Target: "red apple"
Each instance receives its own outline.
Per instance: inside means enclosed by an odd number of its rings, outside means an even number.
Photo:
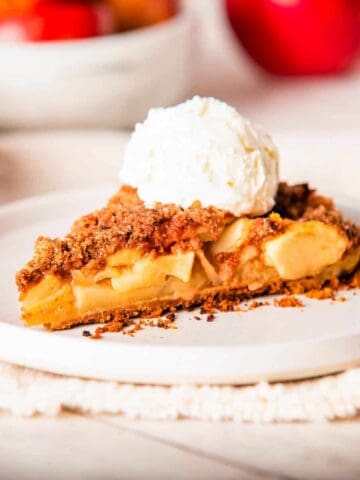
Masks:
[[[44,41],[78,39],[102,35],[113,31],[114,21],[110,7],[102,2],[86,2],[79,0],[41,0],[27,12],[20,15],[10,17],[0,21],[0,40],[15,41]]]
[[[237,36],[252,58],[268,71],[279,74],[321,74],[339,71],[348,67],[359,50],[360,36],[360,0],[225,0],[226,8],[230,22]]]

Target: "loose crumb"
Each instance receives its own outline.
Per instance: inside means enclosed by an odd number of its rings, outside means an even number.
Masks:
[[[213,322],[215,318],[215,315],[213,314],[209,314],[207,317],[207,322]]]
[[[133,324],[128,328],[126,328],[123,332],[123,334],[128,335],[133,337],[135,333],[143,329],[142,325],[138,322],[137,322]]]
[[[296,297],[291,295],[290,295],[279,298],[275,298],[274,301],[274,305],[277,307],[287,308],[290,307],[302,307],[304,306],[303,302]]]
[[[198,316],[194,316],[194,319],[199,321],[200,320],[202,319]]]
[[[311,290],[305,294],[308,298],[317,299],[317,300],[330,299],[335,299],[335,296],[334,289],[330,287],[323,287],[325,288]]]
[[[155,325],[159,328],[167,329],[171,327],[172,326],[174,322],[175,317],[174,315],[174,319],[165,318],[159,317],[157,320],[157,325]]]
[[[138,332],[147,327],[154,327],[164,329],[177,329],[175,322],[176,317],[174,313],[169,313],[165,318],[161,317],[154,319],[141,318],[129,319],[125,321],[114,320],[96,328],[94,334],[82,334],[85,336],[96,340],[102,338],[104,333],[120,333],[132,337]]]
[[[102,328],[103,327],[98,327],[95,331],[89,338],[93,340],[98,340],[102,338],[102,335],[104,332]]]
[[[265,306],[269,306],[271,304],[267,301],[254,301],[250,303],[248,307],[248,311],[252,310],[259,307]]]
[[[91,332],[87,330],[84,330],[82,333],[83,336],[85,337],[89,337],[91,336]]]

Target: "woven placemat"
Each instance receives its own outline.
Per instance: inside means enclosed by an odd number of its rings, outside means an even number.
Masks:
[[[275,384],[260,383],[254,386],[195,386],[191,385],[171,386],[145,386],[83,379],[51,374],[0,362],[0,409],[14,415],[29,416],[38,414],[49,416],[59,415],[63,410],[74,410],[80,412],[94,414],[106,413],[111,414],[122,414],[126,417],[148,419],[173,419],[188,418],[209,420],[263,423],[299,421],[310,422],[320,422],[353,417],[360,412],[360,368],[352,369],[342,373],[310,380]]]

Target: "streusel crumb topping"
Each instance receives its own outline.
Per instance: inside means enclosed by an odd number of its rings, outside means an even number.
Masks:
[[[206,207],[196,204],[186,209],[170,204],[157,204],[151,208],[146,207],[138,196],[136,190],[128,186],[123,186],[116,195],[111,198],[106,207],[82,217],[75,222],[70,232],[62,239],[57,238],[39,237],[35,244],[34,256],[23,269],[17,273],[16,280],[19,290],[24,291],[39,280],[47,273],[53,273],[65,277],[70,275],[71,270],[85,268],[91,271],[97,271],[104,267],[106,257],[123,248],[134,248],[154,256],[177,251],[195,251],[201,248],[204,242],[213,241],[217,239],[226,225],[234,219],[233,215],[223,210],[212,207]],[[330,199],[316,195],[306,184],[291,186],[281,182],[279,188],[273,213],[256,219],[252,233],[251,241],[255,243],[267,237],[276,235],[284,229],[288,221],[282,218],[301,221],[314,219],[337,225],[354,244],[359,244],[360,229],[349,222],[344,221]]]

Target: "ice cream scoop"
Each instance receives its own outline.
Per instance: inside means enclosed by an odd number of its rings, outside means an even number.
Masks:
[[[236,216],[249,215],[253,216],[264,214],[272,208],[278,185],[278,152],[270,136],[259,127],[255,126],[242,116],[232,107],[221,101],[211,98],[202,98],[197,96],[177,106],[167,108],[151,109],[144,123],[137,124],[127,147],[123,164],[120,173],[120,181],[137,187],[139,195],[148,206],[158,202],[176,204],[186,208],[198,201],[204,206],[213,206],[229,211]]]

